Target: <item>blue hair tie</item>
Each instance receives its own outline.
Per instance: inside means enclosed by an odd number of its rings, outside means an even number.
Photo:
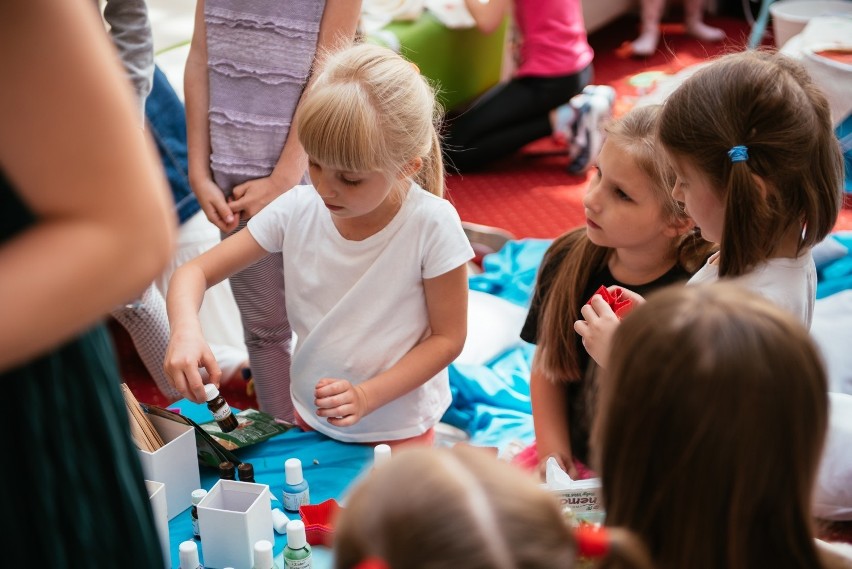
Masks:
[[[727,153],[732,163],[740,162],[748,160],[748,150],[746,146],[742,145],[738,145],[731,148]]]

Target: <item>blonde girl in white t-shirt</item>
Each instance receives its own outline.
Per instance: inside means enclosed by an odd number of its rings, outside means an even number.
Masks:
[[[206,368],[215,384],[221,374],[199,327],[197,313],[205,290],[271,252],[283,252],[287,313],[298,340],[291,363],[291,391],[298,425],[346,442],[431,441],[433,429],[451,401],[446,367],[461,351],[466,337],[467,287],[466,262],[474,256],[455,210],[444,198],[444,172],[436,126],[439,113],[433,91],[415,66],[386,48],[364,44],[330,55],[304,97],[294,120],[309,160],[310,185],[294,187],[250,219],[248,230],[235,234],[174,273],[167,300],[172,333],[165,365],[175,388],[191,401],[205,401],[200,367]]]

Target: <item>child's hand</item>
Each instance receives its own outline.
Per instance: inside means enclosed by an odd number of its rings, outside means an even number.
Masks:
[[[584,305],[581,309],[582,320],[577,320],[574,324],[574,329],[582,338],[583,344],[590,356],[603,368],[607,368],[611,338],[619,324],[620,320],[610,306],[601,296],[596,294],[588,304]]]
[[[239,221],[239,217],[233,213],[226,200],[222,191],[210,178],[192,185],[192,189],[197,198],[202,209],[210,222],[217,226],[223,232],[228,233],[232,231],[236,228]]]
[[[540,459],[539,464],[539,473],[543,481],[546,480],[546,464],[549,458],[553,457],[556,461],[558,466],[570,476],[573,480],[577,480],[579,475],[578,471],[574,463],[573,458],[570,454],[566,456],[559,453],[550,453]]]
[[[247,181],[235,187],[232,194],[233,198],[229,204],[231,211],[245,219],[251,218],[272,201],[299,182],[299,179],[287,180],[282,183],[278,181],[274,181],[272,177],[265,177]]]
[[[626,288],[615,285],[606,288],[611,294],[615,295],[617,290],[622,300],[629,300],[631,304],[632,308],[636,308],[639,304],[645,303],[644,297],[637,293]]]
[[[360,386],[353,386],[349,381],[341,379],[323,378],[318,381],[315,390],[315,404],[318,408],[317,415],[321,417],[327,417],[330,424],[337,426],[350,426],[356,423],[368,413],[366,394]]]
[[[199,371],[200,366],[207,370],[211,383],[219,385],[222,373],[208,345],[199,333],[183,334],[173,333],[168,345],[164,367],[167,376],[175,389],[188,399],[197,403],[202,403],[206,401],[206,397],[203,380]]]

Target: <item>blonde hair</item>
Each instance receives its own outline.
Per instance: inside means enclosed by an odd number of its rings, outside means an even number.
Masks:
[[[379,558],[391,569],[570,569],[575,566],[577,548],[573,532],[566,523],[555,497],[542,488],[530,475],[480,449],[463,444],[451,448],[409,447],[398,452],[391,461],[378,468],[355,488],[337,524],[334,548],[336,569],[350,569],[365,559]],[[610,533],[610,556],[638,568],[650,567],[645,549],[637,538],[625,530],[616,530]]]
[[[725,56],[692,75],[666,100],[660,120],[659,135],[663,148],[675,158],[682,158],[702,173],[712,185],[724,205],[724,225],[720,243],[719,276],[739,276],[769,257],[782,236],[793,227],[804,229],[798,244],[799,251],[820,242],[833,228],[842,204],[843,162],[839,143],[833,131],[828,101],[800,63],[781,54],[750,50]],[[733,146],[747,146],[748,160],[733,163],[727,154]],[[753,176],[763,180],[768,187],[763,192]]]
[[[437,128],[442,112],[435,98],[435,91],[414,65],[389,49],[370,44],[358,44],[325,57],[321,68],[304,95],[295,116],[300,141],[309,156],[331,168],[353,172],[381,171],[396,175],[403,174],[413,160],[422,159],[423,165],[413,178],[425,189],[439,196],[444,194],[444,169]]]
[[[546,298],[539,298],[541,309],[535,364],[544,375],[553,381],[580,380],[584,371],[579,369],[577,337],[572,323],[580,318],[579,311],[586,299],[581,297],[592,275],[604,268],[613,249],[596,245],[590,241],[584,226],[562,235],[551,245],[543,262],[540,274],[553,274],[553,280]],[[656,127],[661,107],[655,105],[635,108],[606,127],[607,140],[612,143],[647,176],[665,219],[672,223],[685,223],[689,219],[681,206],[673,199],[671,192],[675,178],[674,172],[662,158],[656,138]],[[672,239],[672,250],[679,265],[689,273],[695,272],[704,262],[712,251],[713,245],[703,240],[697,232],[691,231]]]
[[[648,300],[627,315],[615,333],[609,367],[601,372],[599,407],[592,435],[607,511],[607,523],[633,531],[645,543],[656,566],[662,569],[727,567],[731,569],[828,567],[818,561],[810,512],[812,491],[828,421],[827,377],[818,352],[806,329],[791,315],[764,298],[730,283],[667,288],[649,295]]]

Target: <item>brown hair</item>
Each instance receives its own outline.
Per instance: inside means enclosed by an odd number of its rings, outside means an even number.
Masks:
[[[577,554],[573,534],[561,513],[556,499],[527,474],[477,448],[459,445],[451,449],[412,447],[401,449],[391,461],[375,469],[353,492],[337,523],[334,547],[336,569],[350,569],[367,558],[379,558],[391,569],[435,569],[449,567],[457,569],[569,569],[574,566]],[[647,567],[647,556],[636,538],[625,531],[612,534],[612,556],[634,560],[634,567]]]
[[[578,352],[573,324],[579,317],[579,311],[585,299],[581,297],[592,275],[605,267],[612,249],[593,244],[587,237],[585,228],[578,228],[559,237],[550,247],[543,261],[540,274],[553,274],[546,298],[537,298],[541,307],[539,333],[534,364],[551,380],[565,380],[580,379],[581,371],[578,366]],[[673,170],[661,159],[655,136],[656,123],[660,114],[660,106],[636,107],[606,128],[608,140],[617,145],[627,158],[633,160],[651,182],[664,215],[673,222],[685,220],[687,216],[671,194],[675,178]],[[685,234],[672,240],[672,251],[680,266],[689,272],[697,270],[710,254],[712,245],[700,238],[696,231]]]
[[[299,138],[307,154],[332,168],[354,172],[382,171],[397,174],[403,172],[411,161],[418,158],[423,159],[423,166],[413,178],[425,189],[439,196],[444,194],[444,168],[437,128],[442,112],[429,83],[410,62],[387,48],[365,43],[356,45],[325,56],[321,68],[301,100],[294,119],[298,125]]]
[[[796,319],[764,298],[730,283],[669,288],[656,292],[624,319],[614,335],[609,367],[600,373],[600,406],[592,432],[607,511],[607,523],[634,531],[648,548],[655,565],[661,569],[704,568],[754,569],[758,567],[811,568],[824,566],[818,560],[810,514],[812,489],[827,427],[828,400],[826,372],[807,330]]]
[[[827,100],[799,63],[781,54],[751,50],[722,57],[688,78],[665,102],[659,125],[659,135],[663,148],[675,158],[681,158],[704,174],[716,190],[725,207],[723,232],[720,241],[719,276],[739,276],[769,257],[782,236],[795,227],[804,229],[798,249],[815,245],[832,230],[842,203],[843,163],[839,144],[834,134]],[[747,161],[732,162],[727,153],[733,146],[747,146]],[[755,174],[768,185],[764,194],[754,179]]]

